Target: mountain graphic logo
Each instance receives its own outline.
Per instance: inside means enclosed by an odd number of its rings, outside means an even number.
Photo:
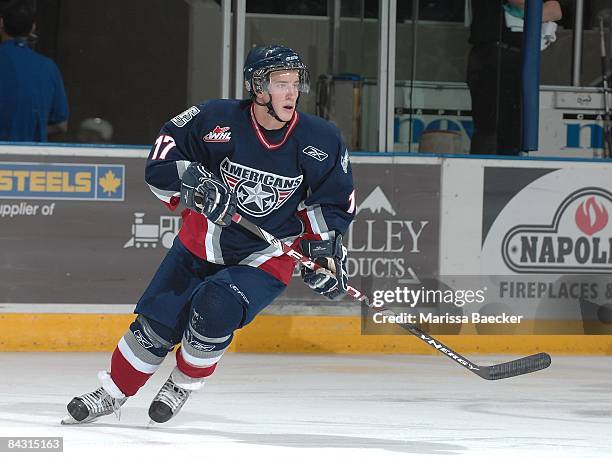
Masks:
[[[373,213],[381,213],[383,210],[395,217],[396,213],[389,200],[378,185],[364,200],[357,208],[356,215],[359,214],[361,210],[369,209]]]

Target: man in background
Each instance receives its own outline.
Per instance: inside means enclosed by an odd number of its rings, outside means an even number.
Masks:
[[[472,21],[469,41],[472,45],[468,61],[467,82],[470,90],[474,128],[470,153],[475,154],[519,155],[521,147],[522,120],[521,111],[521,83],[522,61],[521,57],[523,32],[507,23],[513,16],[506,12],[522,12],[524,8],[524,0],[472,0]],[[557,21],[562,17],[560,3],[555,0],[544,0],[542,16],[542,22]]]
[[[66,96],[61,75],[56,65],[52,60],[37,53],[28,47],[27,39],[35,28],[35,10],[23,1],[9,3],[7,7],[0,11],[0,141],[13,141],[46,142],[49,135],[67,132],[68,109]]]

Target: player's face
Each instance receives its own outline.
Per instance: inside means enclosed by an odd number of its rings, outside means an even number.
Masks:
[[[300,85],[299,75],[297,70],[283,70],[270,73],[270,82],[267,89],[270,95],[273,108],[279,117],[284,121],[290,121],[296,108]]]

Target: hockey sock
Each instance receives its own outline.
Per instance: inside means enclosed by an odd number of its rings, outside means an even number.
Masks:
[[[244,309],[242,303],[228,289],[227,285],[211,282],[204,285],[193,297],[190,319],[182,339],[181,347],[176,354],[177,367],[183,373],[192,378],[201,378],[210,376],[232,340],[234,330],[238,328],[244,319]]]
[[[218,362],[231,342],[234,334],[219,338],[211,338],[196,334],[191,330],[187,330],[181,344],[181,346],[176,353],[176,360],[178,369],[183,373],[192,378],[201,378],[210,376],[214,371]]]
[[[161,364],[173,345],[159,334],[171,335],[170,330],[151,320],[139,315],[119,342],[113,353],[111,360],[111,377],[116,386],[127,396],[132,396],[142,387]]]

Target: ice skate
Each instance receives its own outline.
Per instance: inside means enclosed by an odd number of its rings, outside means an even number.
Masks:
[[[201,388],[205,382],[201,379],[194,379],[182,373],[175,367],[169,377],[155,397],[152,402],[149,409],[149,416],[154,423],[163,423],[168,421],[176,415],[184,405],[192,392]]]
[[[114,413],[118,420],[120,418],[120,409],[127,399],[127,396],[115,397],[108,392],[118,395],[115,387],[108,387],[109,374],[103,371],[97,375],[103,386],[93,391],[73,398],[67,406],[68,414],[60,423],[66,425],[91,423],[100,417]]]

